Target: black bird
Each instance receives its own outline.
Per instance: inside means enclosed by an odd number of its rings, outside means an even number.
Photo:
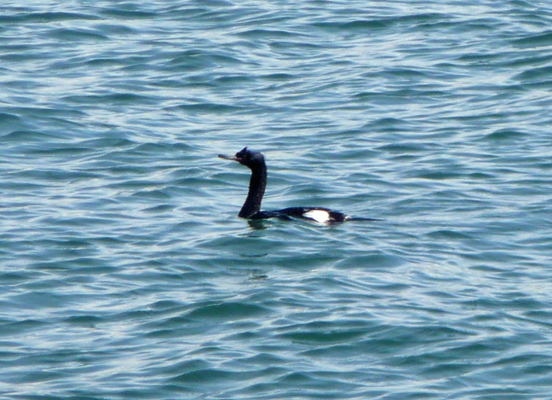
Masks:
[[[376,221],[373,219],[357,218],[353,218],[342,213],[325,208],[315,207],[293,207],[272,211],[261,211],[261,203],[266,188],[267,178],[267,169],[264,157],[260,152],[250,151],[246,147],[233,156],[229,156],[220,154],[219,158],[236,161],[250,169],[252,173],[249,186],[249,191],[246,200],[237,216],[253,220],[273,218],[289,219],[294,218],[301,218],[311,220],[325,224],[329,224],[352,220],[357,220]]]

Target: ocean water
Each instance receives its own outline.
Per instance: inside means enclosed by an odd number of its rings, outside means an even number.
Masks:
[[[0,398],[16,399],[552,399],[552,7],[549,1],[311,1],[287,2],[206,0],[130,2],[100,1],[6,1],[0,11]],[[264,209],[318,205],[381,221],[326,226],[300,221],[268,221],[253,225],[236,217],[247,192],[249,170],[216,157],[220,153],[233,154],[245,146],[264,152],[270,174]]]

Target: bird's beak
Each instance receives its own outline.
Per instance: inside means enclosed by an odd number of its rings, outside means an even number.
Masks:
[[[239,161],[235,156],[231,156],[220,154],[219,153],[218,158],[229,160],[235,161]]]

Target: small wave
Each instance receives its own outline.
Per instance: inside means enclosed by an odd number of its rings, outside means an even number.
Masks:
[[[495,141],[501,141],[519,139],[524,138],[528,135],[520,130],[516,129],[505,128],[496,130],[484,137],[488,140]]]
[[[89,20],[96,20],[100,17],[89,14],[66,12],[29,12],[25,13],[21,13],[12,15],[0,15],[0,23],[8,24],[13,23],[42,23],[47,24],[47,23],[68,21]]]
[[[108,40],[108,37],[101,33],[90,30],[79,29],[75,28],[61,28],[55,30],[49,31],[48,35],[55,39],[67,41],[86,41],[91,40],[95,41],[100,40]]]
[[[225,303],[211,304],[207,304],[197,307],[192,311],[186,315],[187,318],[195,320],[200,319],[232,320],[233,321],[237,319],[250,318],[262,315],[266,315],[270,312],[267,308],[257,305],[240,302],[223,302]]]
[[[531,48],[548,47],[552,45],[552,32],[547,32],[534,35],[529,35],[518,39],[512,40],[512,44],[513,44],[522,48]]]

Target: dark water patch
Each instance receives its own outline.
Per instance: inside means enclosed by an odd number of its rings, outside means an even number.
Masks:
[[[162,152],[166,152],[169,149],[170,145],[166,143],[157,143],[150,142],[146,143],[142,143],[138,145],[133,149],[133,153],[140,154],[140,155],[157,154]]]
[[[434,239],[451,240],[451,239],[458,240],[463,240],[472,239],[473,235],[466,234],[460,231],[456,231],[444,229],[440,229],[427,234],[430,238]]]
[[[128,189],[133,191],[128,195],[132,196],[135,195],[139,197],[142,195],[148,197],[148,194],[152,194],[155,199],[157,195],[161,198],[167,198],[171,196],[161,191],[163,190],[153,189],[159,186],[159,182],[145,179],[127,179],[111,184],[106,184],[105,186],[112,189]],[[117,168],[110,168],[109,173],[115,173],[115,175],[124,175],[128,176],[131,174],[143,175],[144,169],[142,168],[115,167]]]
[[[30,371],[25,374],[14,377],[12,382],[16,384],[35,384],[46,381],[63,379],[62,378],[66,375],[60,372],[48,371]]]
[[[518,80],[522,83],[527,84],[531,83],[533,84],[537,83],[550,82],[550,75],[552,72],[552,66],[546,66],[542,67],[528,69],[520,73],[513,78]]]
[[[1,136],[3,142],[21,143],[28,144],[29,142],[33,142],[38,141],[42,142],[51,140],[58,137],[54,135],[44,132],[29,130],[16,130]]]
[[[57,40],[70,41],[102,41],[110,39],[101,33],[90,30],[78,29],[61,28],[55,30],[49,31],[48,36],[52,38]]]
[[[211,304],[207,304],[196,308],[185,316],[192,320],[205,319],[222,321],[227,320],[234,321],[238,319],[246,319],[260,316],[268,314],[270,310],[264,307],[240,302],[225,302],[227,303]]]
[[[525,317],[529,320],[534,323],[542,324],[543,326],[552,327],[552,312],[545,309],[538,309],[534,310],[526,310]]]
[[[299,40],[300,38],[304,38],[307,36],[296,32],[288,31],[284,30],[262,29],[257,28],[244,31],[237,33],[238,37],[239,36],[245,37],[249,39],[272,39],[291,38]]]
[[[500,54],[492,53],[482,53],[479,52],[475,53],[465,53],[457,57],[456,61],[479,67],[490,65],[495,65],[500,62],[503,58]],[[457,67],[457,65],[449,64],[451,68]],[[507,59],[510,64],[512,59]]]
[[[77,104],[89,105],[94,104],[103,104],[101,105],[110,104],[124,105],[147,104],[152,104],[156,102],[155,97],[143,95],[127,92],[129,93],[113,93],[89,95],[77,95],[67,96],[62,99],[64,101]]]
[[[532,54],[528,56],[527,55],[514,53],[512,56],[513,58],[509,57],[505,57],[499,58],[500,62],[495,62],[497,66],[515,69],[521,69],[527,67],[532,68],[549,65],[552,63],[552,55],[542,54]],[[516,86],[505,86],[505,88],[517,89],[518,91],[522,90]]]
[[[350,149],[338,148],[327,151],[319,150],[314,156],[314,160],[322,161],[331,157],[331,159],[336,161],[340,160],[363,159],[367,159],[374,155],[373,151],[366,149],[360,149],[353,147]]]
[[[101,32],[108,35],[110,37],[114,35],[123,36],[135,35],[139,34],[139,30],[127,25],[116,23],[118,24],[112,23],[99,23],[94,25],[94,30],[97,32]]]
[[[28,51],[21,51],[15,50],[10,52],[7,51],[0,54],[0,60],[4,61],[9,65],[11,65],[7,63],[13,63],[15,66],[17,63],[24,62],[44,61],[52,58],[48,55],[44,55],[38,52]],[[37,87],[42,85],[40,83],[34,82],[33,83],[20,81],[19,83],[9,83],[5,86],[17,88],[18,86],[23,89],[26,87],[33,86]]]
[[[283,73],[273,73],[271,74],[263,75],[262,78],[271,81],[284,82],[291,81],[295,79],[295,76],[291,74]]]
[[[552,32],[546,32],[542,33],[536,34],[526,36],[522,38],[512,40],[511,43],[514,45],[524,49],[531,48],[547,47],[552,45]]]
[[[185,317],[179,316],[177,317],[171,317],[164,319],[161,321],[157,321],[144,324],[144,327],[147,331],[147,335],[153,337],[181,337],[182,333],[187,331],[186,335],[191,335],[205,333],[213,327],[203,326],[204,330],[205,331],[201,332],[201,327],[192,319]],[[147,315],[143,318],[147,319]]]
[[[415,13],[399,16],[389,18],[393,21],[406,22],[418,24],[430,24],[440,22],[447,22],[451,21],[453,17],[451,14],[431,12],[424,12],[420,13]]]
[[[452,377],[456,377],[460,375],[466,374],[474,370],[474,363],[460,363],[440,362],[438,365],[430,367],[424,368],[422,372],[421,372],[424,377],[431,379],[442,379]]]
[[[427,150],[427,145],[422,143],[412,143],[402,142],[400,143],[396,143],[383,145],[376,148],[379,151],[383,151],[387,153],[398,154],[402,155],[409,154],[424,154]],[[396,125],[390,121],[390,124],[383,124],[390,126]],[[379,123],[377,123],[377,126],[382,125]]]
[[[450,16],[444,14],[434,13],[415,13],[407,15],[400,15],[380,18],[364,19],[353,19],[349,21],[317,22],[313,24],[313,27],[331,31],[338,30],[338,31],[363,32],[372,30],[387,29],[394,28],[399,26],[420,29],[433,27],[441,25],[449,26]]]
[[[99,67],[120,67],[128,65],[128,60],[124,60],[119,58],[105,57],[98,57],[100,58],[89,59],[84,62],[87,66],[94,68]]]
[[[51,249],[51,253],[57,256],[56,259],[50,262],[44,261],[40,261],[36,264],[38,268],[43,262],[46,266],[50,265],[62,270],[73,271],[77,274],[88,275],[98,275],[111,273],[117,271],[116,267],[112,266],[100,258],[93,255],[82,254],[78,252],[72,252],[62,246]],[[46,270],[54,268],[42,268]]]
[[[526,261],[530,261],[530,258],[519,253],[501,250],[496,250],[494,251],[481,251],[469,254],[464,254],[464,257],[471,259],[475,261],[483,261],[501,263],[510,263]]]
[[[8,130],[10,126],[16,125],[16,126],[20,124],[22,122],[20,117],[14,114],[4,113],[0,113],[0,127],[2,127],[2,129]],[[3,138],[7,136],[9,139],[9,134],[7,135],[2,135],[2,139]]]
[[[496,141],[515,140],[524,139],[529,135],[523,131],[516,129],[508,128],[504,128],[500,129],[494,131],[486,136],[485,139]]]
[[[242,373],[233,371],[216,369],[212,368],[207,368],[183,373],[170,379],[174,383],[191,385],[193,387],[202,386],[206,384],[212,385],[215,388],[223,385],[229,381],[234,381],[248,378],[252,379],[258,374],[252,373]]]
[[[228,76],[217,78],[214,81],[215,84],[219,86],[224,87],[238,86],[243,84],[252,80],[252,76],[240,75],[228,75]]]
[[[171,198],[171,195],[162,190],[158,190],[155,189],[151,190],[140,190],[135,192],[130,196],[137,198],[143,199],[158,200],[166,200]]]
[[[320,384],[320,382],[309,374],[307,373],[296,372],[292,372],[285,375],[277,380],[280,384],[289,385],[289,384],[293,385],[297,385],[301,386],[308,385]]]
[[[167,373],[180,370],[198,371],[208,369],[210,365],[210,363],[204,360],[198,359],[189,360],[181,361],[169,367],[164,368]]]
[[[85,147],[89,149],[107,149],[111,152],[115,149],[129,149],[137,145],[136,142],[126,138],[114,137],[109,137],[104,137],[94,138],[88,139],[84,139],[78,142],[79,146]]]
[[[246,112],[248,111],[248,108],[243,106],[239,106],[232,104],[219,104],[211,103],[200,102],[193,104],[183,104],[178,106],[166,108],[169,110],[177,110],[187,112],[198,115],[207,114],[217,114],[221,113],[226,114],[236,114]]]
[[[167,64],[171,71],[179,70],[182,71],[200,71],[205,69],[203,68],[214,68],[220,66],[240,65],[242,62],[239,58],[230,54],[217,53],[209,51],[190,50],[186,50],[173,54],[175,55],[168,60]],[[188,80],[192,78],[189,76]]]
[[[384,19],[363,19],[365,20],[357,19],[359,20],[347,21],[317,22],[312,24],[312,27],[329,31],[362,31],[376,29],[381,29],[385,28],[390,25],[391,21]]]
[[[36,147],[25,151],[25,155],[26,154],[33,156],[45,157],[52,156],[63,156],[80,157],[84,154],[91,153],[91,149],[87,147],[81,147],[72,145],[64,144],[51,144],[43,145],[40,147]],[[73,171],[67,171],[67,176],[77,177],[75,175],[80,173]],[[82,178],[93,175],[82,171]]]
[[[505,308],[509,310],[534,310],[545,309],[546,305],[524,293],[514,292],[509,292],[509,293],[496,297],[501,300]]]
[[[533,354],[516,355],[509,357],[504,357],[497,360],[490,365],[495,368],[496,368],[495,373],[500,374],[502,378],[506,378],[502,373],[507,372],[510,378],[520,378],[520,374],[549,374],[552,370],[550,367],[550,362],[552,359],[551,355]]]
[[[12,271],[6,270],[8,271],[0,272],[0,280],[7,286],[14,285],[25,282],[29,279],[29,274],[26,272]],[[8,255],[12,252],[7,251],[2,253],[7,259]]]
[[[64,322],[68,324],[73,325],[92,328],[104,322],[106,320],[95,315],[76,315],[67,318]]]
[[[73,302],[73,298],[71,294],[66,294],[52,293],[36,290],[38,291],[31,291],[18,295],[13,296],[12,300],[22,305],[22,308],[34,309],[38,303],[42,309],[61,309],[67,306],[67,304]]]
[[[402,258],[394,255],[384,254],[371,254],[373,255],[352,256],[348,257],[344,260],[337,263],[336,267],[341,269],[362,268],[378,268],[376,269],[385,268],[390,268],[397,267],[404,264],[406,262]]]
[[[328,330],[327,328],[307,325],[307,326],[299,328],[299,330],[294,332],[280,334],[279,337],[283,339],[301,343],[319,344],[323,343],[326,344],[346,342],[351,340],[355,340],[366,335],[366,331],[362,330],[342,330],[336,327]]]
[[[236,7],[234,3],[222,0],[209,0],[202,2],[193,2],[183,5],[181,4],[175,7],[167,7],[167,13],[178,21],[200,23],[201,29],[215,29],[220,27],[229,25],[236,26],[240,26],[246,23],[246,18],[250,13],[243,7]],[[259,17],[259,13],[254,13],[255,17]]]
[[[359,355],[359,350],[356,345],[354,340],[353,344],[331,344],[325,345],[325,343],[314,343],[315,345],[312,349],[302,352],[302,355],[306,357],[324,359],[329,357],[337,360],[342,359],[346,360]]]
[[[157,206],[144,208],[146,209],[141,210],[146,213],[157,214],[169,213],[175,209],[175,206],[171,205],[161,205]]]
[[[43,170],[35,169],[37,170],[31,170],[25,169],[21,171],[13,173],[11,176],[15,178],[19,178],[28,179],[34,181],[44,181],[49,182],[50,186],[54,183],[66,182],[97,178],[101,176],[96,173],[83,171],[75,171],[55,169]],[[59,152],[55,150],[51,152],[46,152],[42,151],[38,152],[38,155],[62,155],[69,154],[74,155],[74,152],[60,150]],[[48,186],[32,182],[27,182],[27,187],[32,188],[33,186],[37,188],[41,186],[44,187]],[[29,154],[33,154],[33,152],[29,152]],[[85,148],[83,151],[87,151]],[[19,187],[23,187],[20,184]]]
[[[156,12],[140,9],[138,5],[128,3],[118,8],[101,8],[98,12],[100,16],[105,17],[113,18],[117,20],[143,20],[157,17],[158,13]]]
[[[154,310],[163,312],[164,311],[172,311],[176,309],[180,309],[182,306],[182,304],[178,302],[171,300],[160,300],[155,303],[150,305],[150,308]]]
[[[79,119],[87,116],[87,114],[81,110],[77,109],[73,109],[50,107],[40,106],[32,107],[28,107],[26,102],[24,106],[10,107],[10,110],[24,120],[28,120],[30,119],[37,120],[42,123],[51,122],[62,123],[72,118]],[[58,130],[48,130],[49,134],[55,135],[61,137],[65,136],[60,133],[57,135]],[[29,130],[27,128],[20,130]]]
[[[456,179],[464,176],[464,174],[462,173],[457,173],[437,171],[427,171],[423,172],[421,172],[418,176],[422,179],[437,181],[448,180]]]
[[[54,22],[89,20],[96,20],[100,18],[91,14],[76,13],[70,12],[29,12],[27,8],[20,11],[22,12],[17,12],[11,15],[4,15],[0,16],[0,23],[8,24],[15,23],[19,24],[32,23],[46,24]]]
[[[32,331],[36,331],[44,328],[47,324],[46,322],[33,319],[23,319],[15,321],[11,320],[6,320],[2,319],[4,320],[0,320],[0,335],[5,336],[15,336]],[[17,299],[13,299],[14,302]]]
[[[414,79],[418,80],[423,79],[428,76],[429,72],[424,71],[419,69],[415,69],[403,67],[396,67],[392,68],[387,66],[380,74],[384,76],[386,75],[393,76],[400,79]],[[418,89],[418,91],[413,90],[412,94],[417,92],[420,93],[427,92],[424,90]],[[444,92],[434,92],[440,95],[444,94]],[[405,90],[401,93],[407,93]]]

